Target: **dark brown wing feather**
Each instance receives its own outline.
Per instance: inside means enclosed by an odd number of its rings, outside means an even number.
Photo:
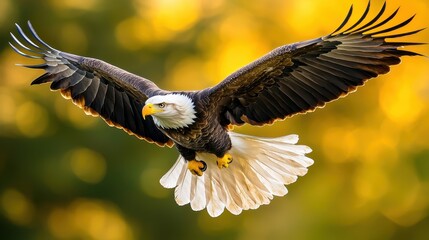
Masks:
[[[357,22],[345,30],[341,31],[347,23],[352,13],[352,7],[343,23],[331,34],[320,38],[279,47],[261,58],[237,71],[216,86],[203,92],[209,96],[210,102],[217,106],[220,113],[220,120],[223,125],[248,123],[255,125],[271,124],[278,119],[283,119],[298,113],[304,113],[313,110],[318,107],[323,107],[326,103],[353,92],[357,87],[363,85],[366,80],[389,72],[389,66],[400,63],[400,57],[407,56],[420,55],[413,52],[397,49],[402,46],[417,45],[421,43],[403,42],[386,42],[386,40],[414,34],[424,29],[398,34],[390,34],[390,32],[401,28],[409,23],[413,17],[395,26],[384,29],[379,29],[396,16],[397,10],[382,21],[376,24],[385,11],[386,5],[385,3],[379,13],[372,19],[362,26],[358,27],[366,18],[370,8],[370,4],[368,4],[366,11]]]
[[[36,65],[24,65],[29,68],[44,69],[46,73],[34,80],[31,84],[51,83],[50,89],[55,90],[60,90],[63,97],[71,100],[88,114],[102,117],[110,126],[114,126],[140,138],[155,143],[160,146],[172,146],[173,142],[156,127],[151,117],[144,120],[141,113],[142,108],[147,98],[153,95],[163,93],[153,82],[125,71],[102,61],[95,59],[83,57],[59,51],[49,46],[40,39],[34,30],[30,23],[27,23],[32,34],[34,41],[29,38],[17,24],[18,32],[24,41],[25,45],[12,34],[11,35],[16,45],[10,43],[13,49],[18,53],[26,57],[39,59],[43,59],[44,63]]]

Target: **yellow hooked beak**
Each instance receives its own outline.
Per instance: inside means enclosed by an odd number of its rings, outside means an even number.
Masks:
[[[142,110],[143,119],[146,119],[146,116],[156,114],[154,113],[162,112],[163,110],[158,108],[151,103],[149,103],[145,105]]]

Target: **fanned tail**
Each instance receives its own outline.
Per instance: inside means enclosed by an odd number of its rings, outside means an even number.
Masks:
[[[201,177],[191,174],[187,167],[186,161],[180,156],[174,165],[160,180],[161,185],[166,188],[175,188],[175,197],[177,204],[181,206],[190,203],[192,210],[199,211],[206,208],[210,216],[217,217],[226,209],[237,216],[242,210],[255,209],[264,204],[269,204],[274,196],[284,196],[288,192],[285,186],[296,181],[298,176],[304,176],[307,172],[307,168],[313,164],[313,160],[305,156],[312,149],[303,145],[295,145],[298,140],[298,135],[291,135],[275,138],[263,138],[230,132],[229,134],[232,142],[232,148],[229,152],[235,160],[225,169],[219,169],[216,164],[216,158],[213,154],[197,153],[197,160],[206,161],[207,169]]]

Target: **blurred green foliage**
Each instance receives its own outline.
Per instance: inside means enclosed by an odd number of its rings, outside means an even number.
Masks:
[[[9,33],[14,31],[14,22],[24,25],[30,20],[42,38],[55,48],[72,53],[99,58],[154,81],[161,87],[168,89],[199,89],[216,84],[230,73],[279,45],[321,36],[335,29],[345,16],[349,6],[354,2],[357,20],[368,1],[352,0],[336,2],[325,0],[286,1],[278,0],[259,1],[137,0],[118,1],[108,0],[1,0],[0,5],[0,143],[0,234],[2,239],[297,239],[427,239],[429,224],[429,112],[429,61],[424,58],[407,58],[390,73],[370,82],[356,93],[311,114],[301,115],[265,128],[242,127],[235,130],[252,134],[275,136],[296,133],[301,136],[300,142],[314,148],[311,156],[315,161],[308,174],[290,187],[287,197],[274,199],[270,205],[234,216],[227,212],[213,220],[205,211],[193,212],[189,206],[178,207],[174,201],[173,191],[160,187],[159,179],[175,161],[177,153],[174,149],[160,148],[130,136],[119,130],[107,127],[102,120],[90,117],[55,93],[48,92],[48,86],[29,86],[30,81],[43,72],[17,67],[14,63],[27,63],[31,61],[16,54],[8,47]],[[429,26],[428,0],[388,1],[388,11],[401,5],[400,18],[404,19],[414,13],[418,16],[405,31]],[[428,42],[429,34],[427,30],[408,40]],[[428,45],[409,49],[429,56]],[[374,0],[372,14],[381,7],[383,1]]]

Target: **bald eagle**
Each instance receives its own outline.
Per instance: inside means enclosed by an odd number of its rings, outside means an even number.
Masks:
[[[180,154],[174,165],[160,180],[163,187],[175,189],[175,200],[180,205],[189,204],[195,212],[206,208],[210,216],[219,216],[225,208],[234,214],[240,214],[243,210],[256,208],[271,201],[274,196],[284,196],[287,192],[286,186],[307,173],[307,168],[313,164],[313,160],[305,155],[312,151],[309,147],[297,144],[298,135],[289,135],[276,138],[266,138],[244,135],[231,131],[231,126],[246,124],[261,126],[322,107],[327,103],[350,93],[370,79],[389,72],[389,65],[400,64],[400,57],[420,54],[398,48],[404,46],[420,44],[409,42],[391,42],[385,41],[414,34],[424,29],[401,33],[391,33],[410,23],[414,16],[389,28],[384,27],[396,16],[398,10],[384,18],[386,2],[375,17],[367,20],[370,4],[357,22],[345,29],[353,10],[353,5],[342,23],[331,35],[278,47],[255,61],[233,73],[217,85],[200,91],[167,91],[159,88],[155,83],[97,59],[75,55],[57,50],[42,41],[28,21],[28,27],[31,35],[27,35],[20,26],[16,24],[20,39],[11,33],[12,40],[11,47],[18,53],[26,57],[45,60],[42,64],[24,66],[29,68],[44,69],[45,73],[30,84],[50,83],[51,90],[59,90],[62,96],[69,99],[88,114],[101,117],[110,125],[121,129],[130,134],[160,146],[176,147]]]

